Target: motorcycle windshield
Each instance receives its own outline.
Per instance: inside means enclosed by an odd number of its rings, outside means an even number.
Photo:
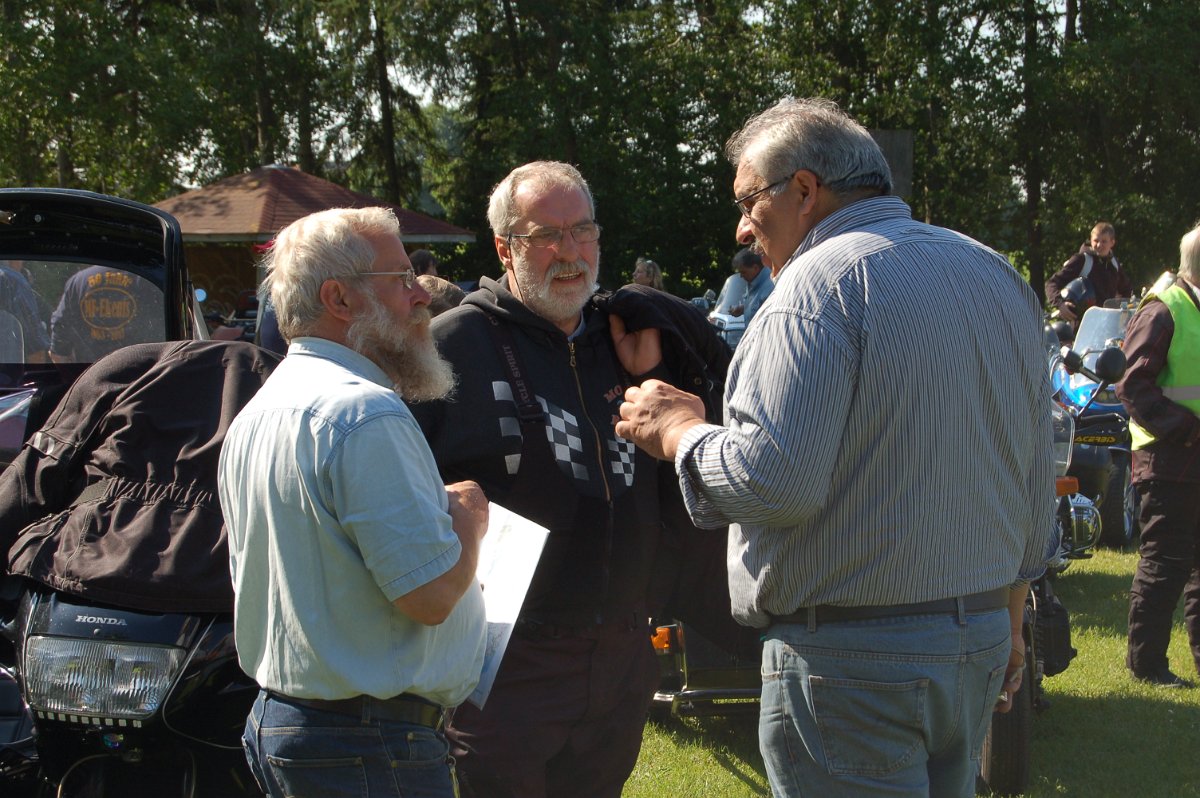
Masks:
[[[1085,311],[1072,349],[1081,355],[1085,367],[1094,370],[1100,354],[1105,348],[1123,346],[1126,327],[1134,310],[1093,307]],[[1081,372],[1068,376],[1065,392],[1068,399],[1077,406],[1085,405],[1095,391],[1096,384]],[[1120,411],[1122,407],[1110,388],[1092,404],[1094,411]]]
[[[30,425],[42,423],[63,391],[92,362],[121,347],[137,343],[191,338],[196,323],[190,311],[181,233],[178,222],[166,212],[138,203],[83,190],[18,188],[0,190],[0,398],[20,395],[19,411],[5,414],[5,429],[18,430],[22,414],[28,409]],[[0,465],[8,463],[14,453],[8,440],[0,441]],[[48,399],[31,405],[26,394],[35,390]]]
[[[1127,310],[1093,307],[1086,311],[1080,324],[1073,347],[1078,352],[1084,357],[1084,365],[1090,368],[1094,366],[1099,353],[1109,346],[1123,346],[1126,326],[1133,314],[1133,310]]]

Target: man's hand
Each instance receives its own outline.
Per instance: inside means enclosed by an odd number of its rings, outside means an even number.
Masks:
[[[628,331],[622,318],[615,314],[609,314],[610,332],[619,361],[628,374],[635,377],[646,374],[659,365],[662,359],[661,334],[657,328],[648,328],[634,332]]]
[[[1060,317],[1073,324],[1078,321],[1078,316],[1071,303],[1064,302],[1064,303],[1058,307]]]
[[[1005,673],[1005,678],[1000,697],[996,704],[995,711],[1001,713],[1007,713],[1012,709],[1013,699],[1021,687],[1025,665],[1025,643],[1022,629],[1013,629],[1012,636],[1012,642],[1008,664]]]
[[[620,420],[614,429],[619,436],[630,440],[656,458],[673,461],[681,436],[691,427],[704,422],[704,404],[700,398],[652,378],[639,386],[630,387],[625,394],[626,401],[620,406]]]
[[[453,530],[465,544],[469,542],[477,545],[486,533],[489,519],[489,503],[480,486],[475,481],[464,481],[447,485],[446,487]]]

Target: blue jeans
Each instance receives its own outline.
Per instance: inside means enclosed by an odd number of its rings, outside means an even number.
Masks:
[[[839,796],[948,796],[974,796],[979,753],[1002,685],[1011,643],[1008,611],[1002,609],[976,615],[924,615],[818,624],[811,632],[805,625],[775,624],[764,638],[760,724],[760,746],[774,796],[835,798]]]
[[[247,719],[243,739],[247,759],[260,788],[273,798],[383,798],[452,798],[457,795],[457,784],[445,736],[434,729],[414,724],[360,718],[293,704],[260,691]]]

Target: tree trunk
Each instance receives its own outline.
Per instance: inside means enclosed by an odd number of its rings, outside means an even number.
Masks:
[[[1035,0],[1023,0],[1024,39],[1023,44],[1023,85],[1024,115],[1021,145],[1026,190],[1025,217],[1027,248],[1031,285],[1040,297],[1044,296],[1045,270],[1042,243],[1043,234],[1040,215],[1042,198],[1043,168],[1038,141],[1039,126],[1037,121],[1042,117],[1039,98],[1035,89],[1035,80],[1040,73],[1041,55],[1038,44],[1038,16]]]
[[[373,18],[374,58],[377,88],[381,113],[380,154],[384,162],[386,183],[383,192],[385,200],[398,205],[401,201],[399,174],[395,148],[396,139],[392,88],[388,74],[389,52],[382,21],[377,9],[373,4],[372,9]]]

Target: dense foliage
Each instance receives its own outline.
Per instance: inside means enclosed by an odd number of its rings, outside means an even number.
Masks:
[[[1200,3],[1188,0],[628,0],[0,0],[0,96],[0,184],[79,186],[149,202],[260,164],[283,162],[389,200],[437,214],[479,233],[480,244],[441,253],[461,279],[497,270],[484,215],[488,190],[514,165],[542,157],[576,162],[592,183],[603,225],[606,284],[623,282],[639,254],[663,264],[669,287],[684,296],[721,285],[733,251],[732,168],[721,155],[724,141],[749,115],[782,96],[828,95],[872,129],[911,131],[914,140],[911,202],[916,217],[962,230],[1009,254],[1036,286],[1078,247],[1098,218],[1118,226],[1118,251],[1141,283],[1175,264],[1178,238],[1200,217],[1200,65]]]

